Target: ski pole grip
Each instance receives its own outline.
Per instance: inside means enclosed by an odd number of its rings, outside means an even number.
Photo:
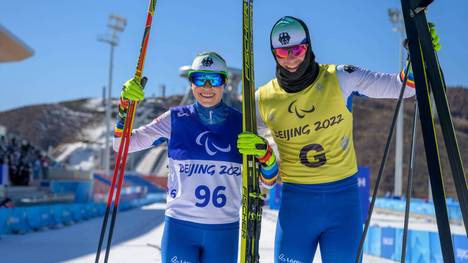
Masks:
[[[144,89],[148,80],[149,79],[145,76],[146,77],[142,77],[140,82],[142,89]]]

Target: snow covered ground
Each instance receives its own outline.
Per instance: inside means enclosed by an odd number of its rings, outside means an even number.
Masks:
[[[94,262],[97,245],[102,218],[97,218],[80,223],[56,229],[22,235],[10,235],[2,236],[0,242],[0,258],[2,263],[22,263],[31,262],[40,263],[61,262],[84,263]],[[160,241],[164,225],[164,204],[153,204],[141,208],[119,213],[117,220],[109,262],[121,263],[126,262],[161,262],[160,255]],[[261,262],[273,262],[273,247],[277,212],[270,210],[265,210],[262,224],[261,249]],[[394,262],[365,255],[364,262],[375,262],[379,263]],[[321,262],[317,254],[314,262]],[[104,256],[104,251],[101,255],[102,263]]]

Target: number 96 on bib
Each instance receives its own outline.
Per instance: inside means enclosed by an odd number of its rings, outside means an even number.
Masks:
[[[194,194],[196,199],[195,207],[196,206],[202,208],[207,206],[211,204],[215,207],[217,208],[221,208],[225,206],[227,202],[227,198],[225,193],[226,187],[224,186],[217,186],[213,189],[214,188],[210,189],[207,185],[200,185],[195,188]]]

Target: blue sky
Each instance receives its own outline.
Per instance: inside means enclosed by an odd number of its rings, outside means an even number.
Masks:
[[[0,2],[0,23],[34,50],[34,56],[24,61],[0,64],[0,111],[33,104],[48,103],[87,97],[101,97],[102,89],[108,83],[109,45],[97,41],[97,36],[108,32],[107,26],[108,14],[114,14],[125,17],[128,21],[125,31],[120,34],[120,43],[115,52],[113,96],[118,96],[122,83],[133,76],[136,64],[146,16],[148,0],[82,0],[78,1],[46,0],[36,1],[16,0]],[[281,16],[290,15],[302,18],[310,28],[313,48],[319,63],[353,64],[377,71],[396,72],[399,67],[399,33],[392,32],[387,13],[388,8],[400,8],[400,0],[329,0],[325,1],[305,0],[255,0],[254,5],[254,53],[256,85],[260,85],[273,78],[275,65],[269,49],[269,35],[271,27]],[[158,0],[144,72],[149,78],[146,94],[160,96],[160,84],[166,84],[168,94],[182,94],[187,84],[179,75],[179,66],[190,64],[197,52],[212,50],[219,52],[227,61],[230,66],[241,68],[241,43],[242,0]],[[468,59],[468,19],[465,13],[468,8],[468,0],[436,0],[431,6],[428,15],[429,20],[435,22],[441,39],[442,49],[439,53],[447,84],[468,86],[468,76],[466,66]]]

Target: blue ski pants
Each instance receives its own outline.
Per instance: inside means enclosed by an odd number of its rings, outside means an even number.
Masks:
[[[224,224],[200,224],[176,219],[166,216],[165,221],[165,225],[161,245],[161,254],[163,263],[176,262],[205,263],[225,262],[228,263],[237,263],[239,232],[239,222]]]
[[[357,181],[357,175],[352,176],[335,182],[311,185],[287,183],[283,184],[281,204],[276,228],[275,245],[275,262],[301,262],[308,263],[312,262],[318,243],[323,263],[340,263],[355,262],[355,257],[358,249],[362,231],[361,211]]]

